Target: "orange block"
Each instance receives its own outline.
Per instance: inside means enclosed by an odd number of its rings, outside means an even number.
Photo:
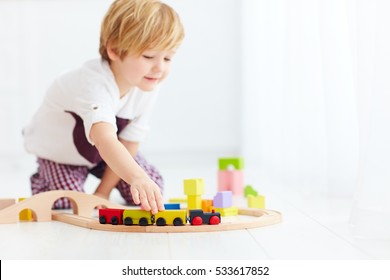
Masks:
[[[203,199],[202,202],[202,210],[205,212],[211,212],[211,208],[213,205],[213,200],[209,199]]]

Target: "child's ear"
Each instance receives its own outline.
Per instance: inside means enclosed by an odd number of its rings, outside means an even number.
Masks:
[[[115,49],[113,48],[112,48],[111,44],[108,44],[107,49],[107,54],[109,58],[111,61],[115,61],[120,59],[120,56],[117,54]]]

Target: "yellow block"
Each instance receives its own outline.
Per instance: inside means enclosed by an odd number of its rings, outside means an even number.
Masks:
[[[184,182],[184,193],[187,195],[200,195],[204,194],[204,188],[205,188],[203,179],[199,178],[195,179],[185,179]]]
[[[19,214],[19,220],[24,221],[32,221],[33,219],[32,211],[29,209],[26,209],[22,210]],[[19,198],[18,200],[19,202],[24,200],[26,198]]]
[[[201,195],[189,195],[187,199],[187,208],[188,210],[193,209],[202,209],[202,200]]]
[[[171,198],[170,197],[169,202],[174,203],[187,203],[187,197],[182,197],[184,198]]]
[[[220,216],[237,216],[238,214],[238,208],[236,206],[232,206],[232,207],[223,208],[219,208],[211,207],[211,210],[215,210],[213,211],[218,212],[222,215]]]
[[[265,209],[265,196],[261,195],[254,196],[252,195],[248,195],[247,197],[248,207],[251,208]]]

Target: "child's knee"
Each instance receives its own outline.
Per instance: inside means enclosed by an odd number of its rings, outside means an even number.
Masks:
[[[30,181],[32,193],[34,195],[43,192],[48,191],[49,189],[46,182],[39,173],[35,173],[30,177]]]

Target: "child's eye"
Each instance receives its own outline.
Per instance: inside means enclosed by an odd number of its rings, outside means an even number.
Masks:
[[[154,57],[150,56],[144,55],[142,56],[147,59],[152,59]]]
[[[163,59],[166,60],[164,61],[170,62],[171,60],[172,59],[167,57]]]

